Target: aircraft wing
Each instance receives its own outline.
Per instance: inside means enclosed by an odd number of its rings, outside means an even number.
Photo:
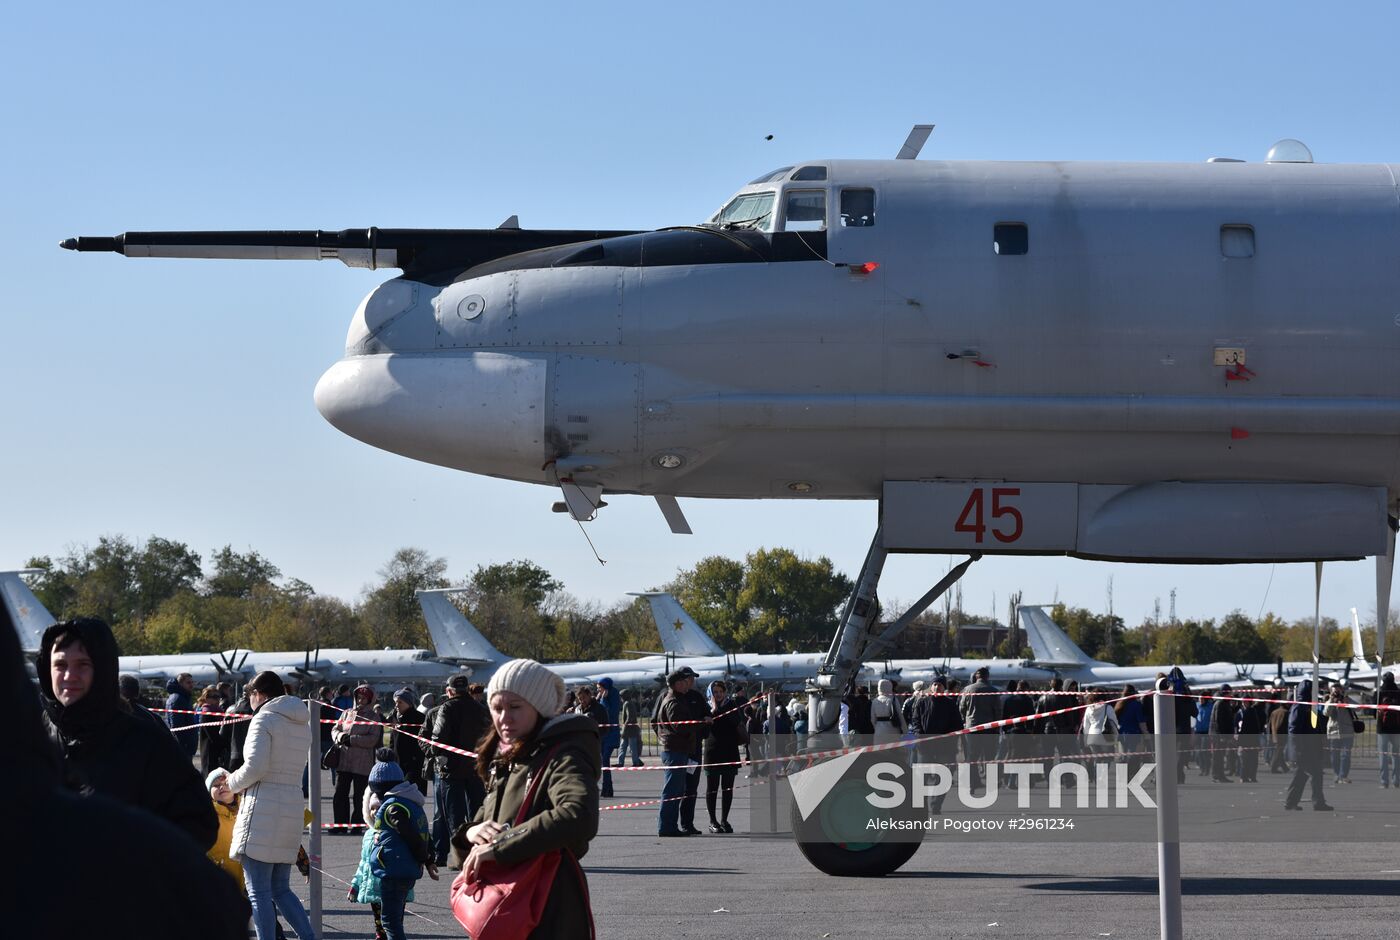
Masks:
[[[130,232],[110,237],[88,236],[65,239],[60,247],[83,252],[106,251],[134,257],[196,258],[270,260],[313,260],[336,259],[351,267],[401,269],[411,277],[451,270],[462,270],[515,253],[638,233],[630,231],[487,229],[383,229],[372,227],[337,231],[305,230],[235,231]]]
[[[725,652],[683,608],[671,594],[662,592],[635,592],[632,596],[644,597],[649,603],[662,645],[667,653],[684,656],[724,656]]]

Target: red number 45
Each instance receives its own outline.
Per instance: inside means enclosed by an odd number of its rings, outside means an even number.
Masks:
[[[991,491],[991,518],[994,522],[1003,517],[1010,517],[1013,523],[1009,531],[993,526],[990,532],[996,540],[1002,543],[1016,542],[1021,536],[1023,529],[1023,517],[1016,507],[1002,502],[1003,498],[1020,496],[1020,488],[992,487]],[[973,533],[975,543],[981,544],[988,527],[984,519],[985,489],[975,487],[970,494],[954,527],[955,531]]]

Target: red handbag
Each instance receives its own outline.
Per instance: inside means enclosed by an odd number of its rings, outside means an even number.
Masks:
[[[524,940],[539,924],[564,855],[564,850],[554,849],[517,864],[505,866],[493,863],[480,866],[475,878],[468,880],[465,868],[455,879],[450,890],[451,907],[454,915],[472,940]],[[526,820],[542,777],[557,748],[549,754],[530,784],[514,823],[517,827]],[[588,901],[587,888],[577,864],[571,854],[568,860],[580,878],[586,905]]]

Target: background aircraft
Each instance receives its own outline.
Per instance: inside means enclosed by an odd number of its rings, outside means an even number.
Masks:
[[[701,660],[700,664],[713,671],[716,667],[715,658],[724,657],[731,676],[762,682],[789,684],[814,679],[825,657],[823,652],[795,652],[784,654],[725,653],[671,594],[663,592],[640,592],[635,595],[648,598],[663,644],[669,653],[678,653],[682,645],[692,648],[708,646],[716,651],[711,659]],[[977,659],[949,657],[941,659],[897,659],[865,662],[858,675],[858,682],[871,683],[887,678],[899,683],[902,691],[908,692],[916,681],[930,681],[941,674],[966,683],[977,668],[986,667],[992,670],[995,681],[1002,682],[1013,679],[1025,679],[1035,682],[1048,682],[1056,673],[1021,660],[1007,659]],[[692,668],[701,668],[692,662]]]
[[[461,666],[430,650],[367,650],[333,649],[261,652],[239,648],[215,653],[120,657],[119,670],[146,683],[161,684],[182,673],[190,673],[198,686],[209,685],[226,678],[242,684],[264,669],[312,682],[335,685],[365,681],[382,690],[412,684],[422,689],[445,684],[450,677],[466,670]],[[0,571],[0,597],[19,634],[22,648],[31,656],[38,651],[44,630],[56,621],[20,577],[23,571]],[[450,630],[443,635],[449,650],[456,648]]]
[[[1254,663],[1240,664],[1223,661],[1207,664],[1170,664],[1139,666],[1122,666],[1092,659],[1052,620],[1041,605],[1021,604],[1018,610],[1018,619],[1034,655],[1034,663],[1087,687],[1111,686],[1133,683],[1141,690],[1148,687],[1158,672],[1167,672],[1174,666],[1181,669],[1187,680],[1195,687],[1244,682],[1266,683],[1280,677],[1292,685],[1311,674],[1312,662]],[[1363,658],[1360,663],[1324,663],[1319,667],[1333,676],[1347,669],[1366,665]],[[1354,623],[1354,646],[1360,647],[1360,626]]]
[[[495,648],[447,597],[461,589],[416,590],[415,593],[434,642],[443,645],[453,660],[470,668],[473,680],[485,684],[500,665],[513,658]],[[611,677],[617,686],[638,686],[650,689],[662,689],[666,674],[682,665],[690,664],[696,658],[663,654],[651,654],[629,659],[544,664],[571,685],[595,682],[604,677]]]

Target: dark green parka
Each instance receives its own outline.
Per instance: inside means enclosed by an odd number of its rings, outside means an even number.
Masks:
[[[515,864],[553,849],[566,849],[577,860],[585,855],[599,825],[599,777],[601,773],[600,739],[596,722],[584,715],[568,712],[547,721],[525,759],[504,769],[498,763],[490,778],[486,800],[474,817],[473,824],[491,820],[512,825],[495,842],[496,861],[505,865]],[[545,938],[590,937],[582,871],[566,858],[560,866],[541,923],[530,937]],[[514,823],[532,778],[544,768],[527,820],[516,827]]]

